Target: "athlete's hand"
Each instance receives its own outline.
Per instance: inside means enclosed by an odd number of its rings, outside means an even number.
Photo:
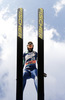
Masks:
[[[47,77],[47,74],[45,73],[43,73],[43,77]]]

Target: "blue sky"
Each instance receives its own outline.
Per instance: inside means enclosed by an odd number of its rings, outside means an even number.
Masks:
[[[34,50],[38,51],[37,50],[37,40],[38,18],[38,8],[43,8],[44,10],[44,67],[45,71],[48,75],[47,79],[46,77],[45,80],[45,100],[65,100],[65,79],[64,81],[65,73],[65,53],[64,55],[65,49],[65,19],[65,0],[52,0],[54,1],[49,0],[43,1],[45,0],[25,0],[27,1],[21,0],[17,0],[19,1],[13,0],[0,0],[0,100],[16,100],[16,72],[17,58],[16,60],[17,54],[17,9],[19,8],[23,8],[24,10],[24,50],[25,52],[27,50],[26,46],[28,41],[31,40],[34,44]],[[35,89],[33,80],[28,80],[27,83],[24,93],[24,100],[30,99],[32,100],[36,100],[37,98],[37,94]]]

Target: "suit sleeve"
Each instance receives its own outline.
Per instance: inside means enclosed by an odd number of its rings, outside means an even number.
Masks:
[[[24,68],[25,60],[25,52],[23,55],[23,66]]]
[[[36,55],[37,65],[38,63],[38,53],[36,51]]]

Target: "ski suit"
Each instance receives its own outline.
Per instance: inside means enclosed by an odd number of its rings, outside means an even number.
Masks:
[[[38,56],[37,52],[33,51],[32,52],[24,53],[23,56],[23,67],[24,65],[23,72],[23,91],[24,89],[26,84],[26,80],[31,78],[34,79],[34,82],[36,90],[36,92],[38,87],[37,82],[38,84],[37,79],[37,65],[36,67],[37,63],[37,56]]]

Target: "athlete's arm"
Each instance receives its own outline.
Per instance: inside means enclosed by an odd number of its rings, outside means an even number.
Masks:
[[[23,66],[24,68],[25,60],[25,52],[23,55]]]
[[[38,63],[38,53],[36,51],[36,55],[37,65]]]

